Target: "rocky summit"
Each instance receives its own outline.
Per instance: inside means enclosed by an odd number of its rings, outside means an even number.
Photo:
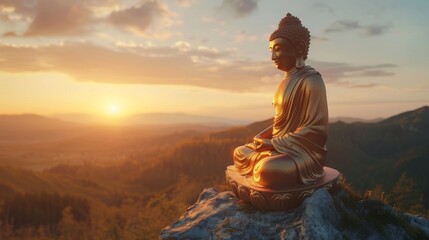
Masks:
[[[287,211],[266,211],[258,210],[236,198],[231,191],[219,192],[213,188],[207,188],[201,193],[197,202],[187,209],[178,221],[168,226],[161,231],[160,239],[429,239],[429,220],[425,218],[397,212],[391,207],[377,200],[357,200],[348,193],[341,190],[330,193],[324,189],[319,189],[306,199],[300,207]]]

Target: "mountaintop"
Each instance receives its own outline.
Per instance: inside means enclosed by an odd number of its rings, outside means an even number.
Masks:
[[[389,206],[377,200],[357,200],[345,191],[339,190],[331,195],[326,189],[319,189],[306,199],[300,207],[289,211],[264,211],[258,210],[242,202],[229,191],[219,193],[215,188],[204,189],[195,205],[188,208],[179,220],[163,229],[160,235],[160,239],[330,239],[429,239],[429,220],[424,218],[398,212]]]

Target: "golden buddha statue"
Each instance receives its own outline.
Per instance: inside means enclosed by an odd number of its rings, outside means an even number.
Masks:
[[[269,43],[272,59],[278,69],[285,72],[284,78],[279,84],[274,94],[273,103],[275,112],[273,124],[255,136],[252,142],[236,148],[233,155],[234,166],[229,166],[226,173],[228,181],[238,197],[260,208],[279,210],[294,207],[317,188],[324,187],[329,188],[339,177],[338,171],[324,167],[326,152],[326,146],[328,127],[328,109],[325,85],[319,72],[304,63],[307,58],[310,40],[310,34],[298,18],[288,13],[280,22],[277,29],[271,34]]]

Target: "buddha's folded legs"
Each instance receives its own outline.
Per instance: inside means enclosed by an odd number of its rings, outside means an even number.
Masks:
[[[257,152],[250,145],[245,145],[236,148],[234,152],[234,165],[239,173],[243,175],[250,175],[255,183],[256,183],[262,186],[277,188],[275,187],[285,187],[297,185],[299,179],[296,166],[294,162],[287,154],[283,154],[273,151],[267,151]]]
[[[299,184],[298,170],[294,161],[286,154],[280,154],[268,157],[262,159],[256,163],[253,169],[253,174],[252,178],[254,182],[260,185],[271,188],[281,188],[294,186]]]

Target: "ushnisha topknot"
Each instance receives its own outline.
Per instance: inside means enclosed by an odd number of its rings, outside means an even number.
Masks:
[[[298,17],[294,16],[291,13],[287,13],[285,17],[280,21],[278,25],[278,29],[274,31],[271,35],[269,39],[271,41],[277,38],[285,38],[291,40],[294,45],[298,42],[304,43],[305,48],[303,58],[307,59],[308,52],[310,43],[310,33],[308,29],[302,25],[301,21]]]

